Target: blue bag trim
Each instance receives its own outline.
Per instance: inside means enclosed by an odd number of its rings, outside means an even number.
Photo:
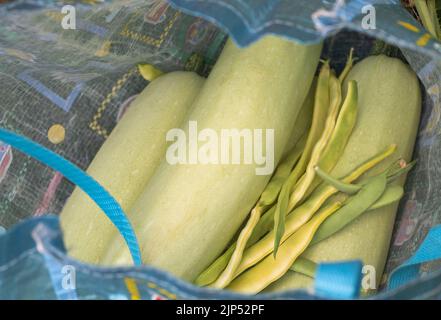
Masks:
[[[358,259],[353,261],[340,262],[336,263],[322,263],[318,265],[315,277],[315,293],[319,296],[336,299],[355,299],[359,297],[362,273],[362,263]]]
[[[232,39],[241,47],[248,46],[265,35],[273,34],[305,44],[314,44],[345,29],[355,31],[375,37],[398,46],[420,52],[438,60],[440,59],[440,42],[433,37],[427,45],[421,46],[416,44],[423,31],[417,32],[401,27],[391,26],[390,21],[402,20],[406,24],[415,25],[415,20],[407,10],[401,6],[399,0],[374,0],[316,1],[303,5],[305,11],[301,12],[302,19],[298,21],[290,13],[296,10],[289,6],[295,6],[294,1],[286,0],[257,0],[253,1],[237,0],[169,0],[170,4],[177,9],[189,15],[200,17],[216,25],[227,32]],[[376,30],[364,29],[361,24],[364,16],[362,8],[378,5],[387,10],[383,12],[378,11],[378,16],[376,20]],[[403,37],[409,41],[402,41]],[[321,6],[317,7],[319,2]]]
[[[0,139],[8,144],[59,172],[69,180],[80,188],[99,206],[120,232],[128,246],[135,264],[142,265],[141,255],[137,239],[134,231],[126,215],[116,200],[95,180],[73,164],[50,150],[26,138],[4,129],[0,128]]]
[[[441,259],[441,225],[437,225],[431,229],[415,254],[408,260],[392,272],[389,278],[388,289],[394,289],[407,283],[417,278],[419,274],[420,267],[422,263]]]

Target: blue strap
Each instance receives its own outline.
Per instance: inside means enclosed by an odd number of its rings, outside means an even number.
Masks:
[[[441,259],[441,225],[437,225],[431,229],[415,254],[408,260],[392,272],[389,278],[388,289],[394,289],[409,282],[410,281],[417,278],[419,274],[419,270],[422,263],[431,261]]]
[[[356,259],[355,261],[351,261],[332,263],[322,263],[318,265],[315,276],[315,292],[318,296],[327,298],[338,299],[353,299],[358,298],[360,291],[362,272],[362,263]]]
[[[38,160],[48,166],[64,175],[69,180],[83,190],[104,212],[120,232],[128,246],[135,264],[140,265],[142,264],[140,251],[137,239],[133,229],[128,219],[120,206],[112,196],[95,180],[73,164],[55,153],[36,143],[24,137],[15,134],[9,131],[0,128],[0,140],[14,147],[24,153]]]

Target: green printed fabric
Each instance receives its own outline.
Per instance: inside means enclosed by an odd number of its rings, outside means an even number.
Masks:
[[[225,39],[225,34],[209,23],[199,19],[182,14],[163,1],[109,1],[98,6],[75,3],[77,13],[76,30],[64,30],[61,24],[63,16],[60,5],[53,1],[18,1],[0,6],[0,126],[26,136],[51,149],[85,170],[99,148],[135,97],[149,83],[139,73],[137,64],[149,63],[164,71],[187,69],[206,75],[216,59]],[[73,189],[72,185],[59,174],[0,142],[0,225],[7,229],[27,217],[59,212]],[[54,145],[57,140],[64,127],[65,133],[64,141]]]

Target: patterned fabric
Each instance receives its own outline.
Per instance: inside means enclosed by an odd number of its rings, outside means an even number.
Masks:
[[[150,63],[165,71],[180,69],[194,70],[205,76],[216,58],[225,39],[225,34],[205,21],[187,16],[173,9],[163,1],[129,1],[131,5],[124,5],[124,1],[117,1],[99,6],[77,5],[77,30],[64,30],[61,26],[62,12],[56,1],[19,1],[0,7],[0,122],[0,126],[26,136],[58,153],[85,170],[101,145],[135,96],[148,84],[139,73],[137,63]],[[61,175],[30,159],[0,142],[0,226],[8,228],[24,218],[41,215],[48,212],[59,213],[73,187]],[[62,131],[62,143],[58,144],[57,129]],[[45,3],[50,9],[36,8],[41,3]]]

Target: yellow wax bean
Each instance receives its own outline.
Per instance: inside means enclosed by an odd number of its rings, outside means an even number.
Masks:
[[[283,276],[290,268],[296,259],[308,246],[315,232],[323,221],[342,206],[340,202],[335,202],[325,207],[307,223],[301,227],[298,231],[289,237],[284,243],[280,245],[278,258],[271,255],[268,256],[258,264],[241,275],[230,284],[227,289],[243,293],[255,294],[261,291],[271,283]]]

